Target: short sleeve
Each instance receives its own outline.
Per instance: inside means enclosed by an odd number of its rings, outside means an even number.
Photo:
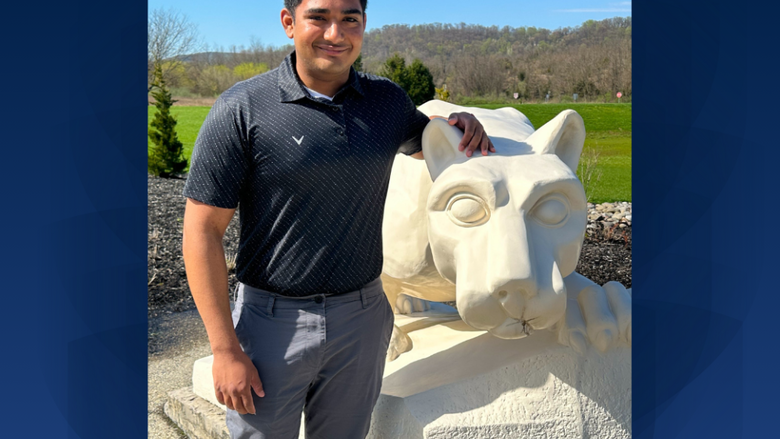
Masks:
[[[405,132],[403,138],[404,139],[398,151],[407,155],[411,155],[422,151],[422,134],[430,119],[423,113],[419,111],[406,93],[403,94],[406,100],[405,105],[405,124],[404,122]]]
[[[184,196],[216,207],[227,208],[237,208],[240,197],[240,191],[247,177],[248,163],[243,145],[240,125],[233,112],[223,99],[217,99],[207,116],[198,134],[193,151],[189,172],[183,192]]]

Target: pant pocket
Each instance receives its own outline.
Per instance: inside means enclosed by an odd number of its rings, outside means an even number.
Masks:
[[[391,338],[394,327],[394,315],[392,307],[389,302],[385,293],[380,298],[382,301],[385,308],[385,329],[384,338],[386,347],[388,346]]]

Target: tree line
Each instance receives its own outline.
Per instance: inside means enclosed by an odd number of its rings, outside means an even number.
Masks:
[[[570,100],[575,92],[580,101],[614,101],[616,92],[622,92],[624,101],[631,99],[631,17],[589,21],[579,26],[553,30],[531,27],[505,27],[459,24],[389,25],[365,33],[359,68],[364,71],[390,77],[391,64],[403,60],[407,68],[421,72],[420,63],[429,72],[435,88],[454,102],[466,103],[478,100],[512,100],[515,93],[524,101],[543,101],[549,95],[553,101]],[[248,47],[236,46],[225,49],[182,51],[155,58],[152,48],[152,30],[150,26],[150,85],[155,65],[160,65],[166,82],[175,96],[192,96],[215,97],[237,82],[278,66],[294,46],[273,47],[254,42]]]
[[[408,61],[418,59],[429,68],[437,88],[446,88],[455,100],[480,97],[497,99],[513,97],[514,93],[527,100],[543,100],[549,92],[551,98],[568,98],[576,92],[579,99],[609,101],[619,92],[630,99],[632,90],[631,73],[631,17],[601,20],[589,20],[578,26],[551,30],[529,27],[520,28],[458,24],[391,25],[366,32],[362,53],[364,66],[367,71],[377,72],[387,58],[397,53]]]

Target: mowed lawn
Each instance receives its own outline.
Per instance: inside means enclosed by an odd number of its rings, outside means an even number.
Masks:
[[[631,126],[632,108],[631,104],[592,104],[588,103],[578,104],[571,103],[567,104],[524,104],[512,106],[528,117],[536,129],[540,127],[566,109],[573,109],[582,116],[586,131],[586,138],[582,158],[597,155],[595,169],[601,172],[600,180],[592,183],[589,191],[590,201],[596,203],[620,201],[631,201]],[[499,108],[505,105],[478,105],[482,108]]]
[[[582,157],[588,157],[597,152],[596,169],[601,172],[600,180],[591,184],[589,192],[591,202],[597,203],[619,201],[631,201],[631,104],[526,104],[513,106],[529,118],[537,129],[565,109],[575,109],[583,118],[587,134]],[[175,106],[170,110],[177,118],[177,133],[184,146],[184,155],[189,160],[199,130],[211,107]],[[150,105],[147,119],[150,124],[156,108]],[[499,108],[504,105],[479,105],[483,108]]]

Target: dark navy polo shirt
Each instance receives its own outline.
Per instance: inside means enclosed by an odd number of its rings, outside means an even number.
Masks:
[[[238,280],[250,286],[290,296],[342,293],[355,290],[380,276],[382,267],[382,218],[392,164],[396,153],[412,154],[420,151],[422,131],[430,119],[419,111],[401,88],[387,79],[350,70],[349,80],[330,101],[312,97],[304,88],[295,70],[295,55],[293,51],[278,68],[235,85],[220,96],[210,111],[198,135],[183,195],[216,207],[233,208],[239,206],[241,230],[236,266]]]

